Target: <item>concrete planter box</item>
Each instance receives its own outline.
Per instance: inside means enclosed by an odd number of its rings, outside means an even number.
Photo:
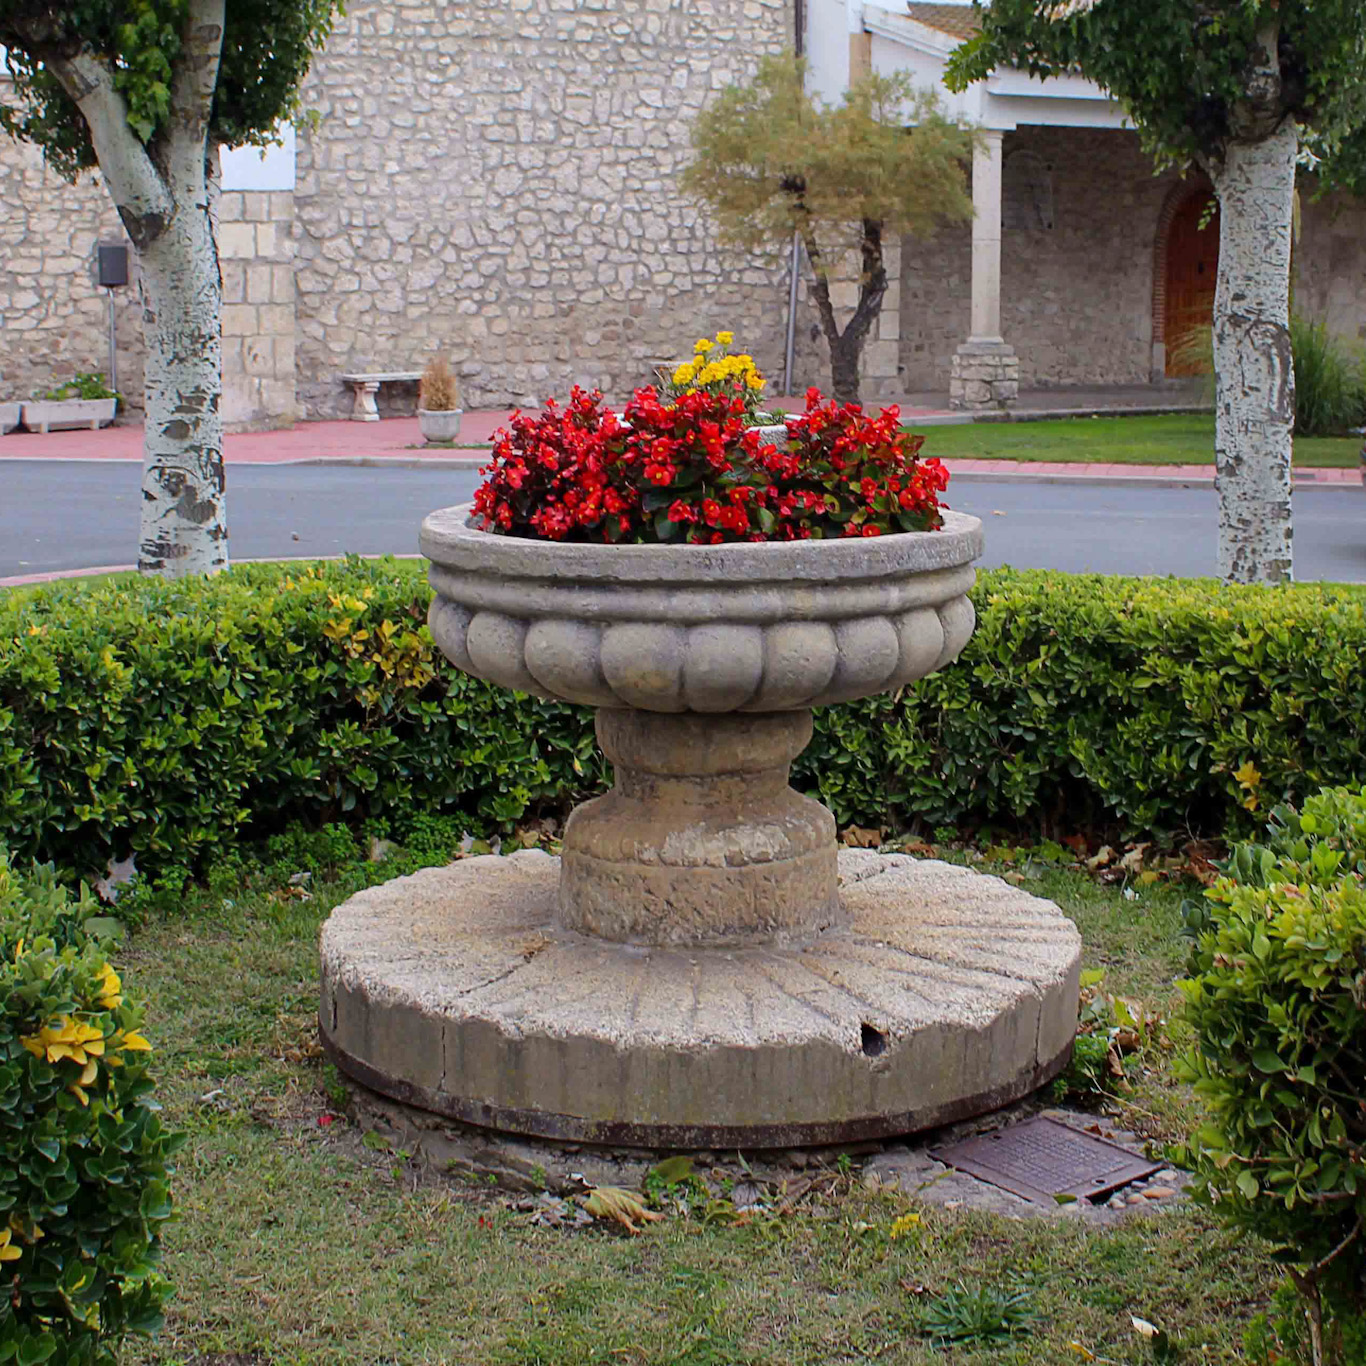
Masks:
[[[29,400],[22,403],[22,423],[29,432],[45,433],[56,430],[87,429],[94,430],[112,423],[116,414],[117,399]]]
[[[428,442],[454,441],[459,436],[463,409],[443,410],[427,410],[419,408],[418,414],[420,429],[424,440]]]
[[[12,402],[0,402],[0,434],[6,434],[15,430],[19,426],[21,414],[21,406],[18,401]]]

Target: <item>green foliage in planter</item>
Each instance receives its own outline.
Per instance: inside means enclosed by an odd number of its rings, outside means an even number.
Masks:
[[[159,1324],[169,1285],[158,1272],[159,1229],[171,1214],[168,1160],[182,1140],[163,1129],[148,1072],[149,1045],[139,1031],[143,1012],[125,996],[100,930],[110,928],[84,893],[77,899],[58,884],[51,867],[22,876],[0,857],[0,1281],[0,1363],[105,1366],[126,1334],[152,1332]]]
[[[1267,841],[1237,848],[1225,877],[1206,893],[1207,911],[1189,916],[1195,941],[1189,979],[1180,983],[1196,1043],[1177,1069],[1208,1101],[1211,1119],[1191,1139],[1187,1154],[1198,1175],[1198,1194],[1232,1222],[1272,1240],[1308,1304],[1311,1334],[1321,1339],[1313,1361],[1358,1361],[1344,1346],[1366,1328],[1366,917],[1366,792],[1337,789],[1307,800],[1301,813],[1285,808],[1274,811]]]
[[[93,400],[122,399],[118,392],[108,387],[103,373],[88,373],[82,372],[76,374],[73,379],[48,391],[43,397],[48,400],[58,401],[71,400]]]
[[[417,564],[351,562],[322,567],[244,566],[212,580],[75,582],[0,595],[0,836],[17,852],[88,872],[132,851],[142,872],[200,868],[246,833],[265,834],[295,819],[314,825],[378,818],[403,837],[419,816],[450,818],[479,834],[509,828],[538,810],[564,810],[607,780],[587,710],[526,698],[464,676],[440,660],[424,624],[429,593]],[[829,803],[841,825],[967,827],[988,823],[1165,834],[1250,829],[1251,811],[1332,783],[1366,779],[1366,599],[1352,591],[1307,586],[1273,589],[1000,570],[982,574],[974,594],[979,628],[959,662],[898,694],[822,710],[793,780]]]

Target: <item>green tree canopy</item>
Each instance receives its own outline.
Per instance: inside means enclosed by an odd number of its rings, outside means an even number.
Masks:
[[[85,52],[113,71],[113,86],[126,104],[128,124],[154,157],[173,121],[172,88],[186,39],[190,0],[0,0],[0,34],[17,99],[13,106],[0,105],[0,123],[10,134],[39,146],[52,167],[70,179],[98,163],[89,128],[74,99],[53,70],[53,60]],[[312,55],[328,35],[341,0],[232,0],[225,6],[223,38],[209,128],[210,141],[223,145],[264,145],[273,139],[281,120],[293,117],[299,110],[299,88]]]
[[[1079,70],[1121,100],[1150,149],[1163,160],[1200,161],[1220,155],[1230,138],[1247,138],[1288,116],[1313,132],[1316,144],[1326,156],[1366,115],[1366,6],[1358,0],[1096,0],[993,0],[987,9],[978,2],[981,30],[952,56],[948,80],[955,89],[984,78],[999,64],[1015,65],[1041,78]],[[1268,81],[1261,69],[1260,40],[1270,22],[1277,26],[1277,80]]]
[[[930,235],[940,223],[970,219],[972,210],[966,177],[973,136],[940,115],[933,94],[916,92],[906,77],[869,76],[852,84],[838,106],[824,106],[805,89],[805,63],[789,54],[762,60],[752,83],[727,87],[701,115],[693,127],[694,160],[683,174],[683,188],[707,203],[717,219],[723,241],[751,250],[783,250],[799,233],[813,274],[813,296],[830,349],[834,392],[841,400],[858,398],[858,356],[887,288],[882,248],[884,234]],[[860,302],[841,333],[830,297],[831,274],[849,249],[861,252]]]

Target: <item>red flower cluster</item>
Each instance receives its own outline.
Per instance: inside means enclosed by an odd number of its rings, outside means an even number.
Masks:
[[[922,438],[902,431],[895,406],[869,418],[858,406],[823,402],[818,389],[808,389],[806,413],[788,420],[788,450],[765,443],[748,422],[742,398],[697,391],[665,404],[653,388],[637,389],[620,422],[603,404],[601,393],[574,389],[566,408],[549,401],[538,417],[517,414],[495,440],[494,457],[475,496],[475,512],[487,530],[551,540],[710,543],[821,538],[937,529],[941,524],[938,495],[946,487],[949,475],[937,459],[917,460]]]

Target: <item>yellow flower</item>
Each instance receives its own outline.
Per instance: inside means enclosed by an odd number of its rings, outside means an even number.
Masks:
[[[113,1010],[122,1004],[121,980],[107,962],[101,970],[99,993],[96,1000],[102,1009]]]
[[[734,341],[734,334],[729,331],[718,331],[716,338],[717,343],[723,346],[728,346]]]
[[[672,377],[674,385],[682,385],[691,383],[695,374],[694,365],[690,362],[679,365],[675,370]]]
[[[751,372],[747,377],[746,382],[749,388],[757,392],[762,390],[766,386],[766,381],[756,372]]]
[[[713,343],[709,340],[704,338],[697,341],[694,348],[695,352],[699,355],[704,355],[712,349]]]
[[[899,1217],[892,1224],[888,1234],[889,1239],[894,1241],[911,1232],[921,1224],[921,1216],[917,1213],[910,1213]]]
[[[103,1033],[100,1028],[61,1016],[54,1025],[44,1025],[36,1035],[21,1037],[20,1043],[35,1056],[50,1063],[56,1063],[64,1059],[71,1059],[85,1068],[92,1058],[102,1056],[105,1049]]]

